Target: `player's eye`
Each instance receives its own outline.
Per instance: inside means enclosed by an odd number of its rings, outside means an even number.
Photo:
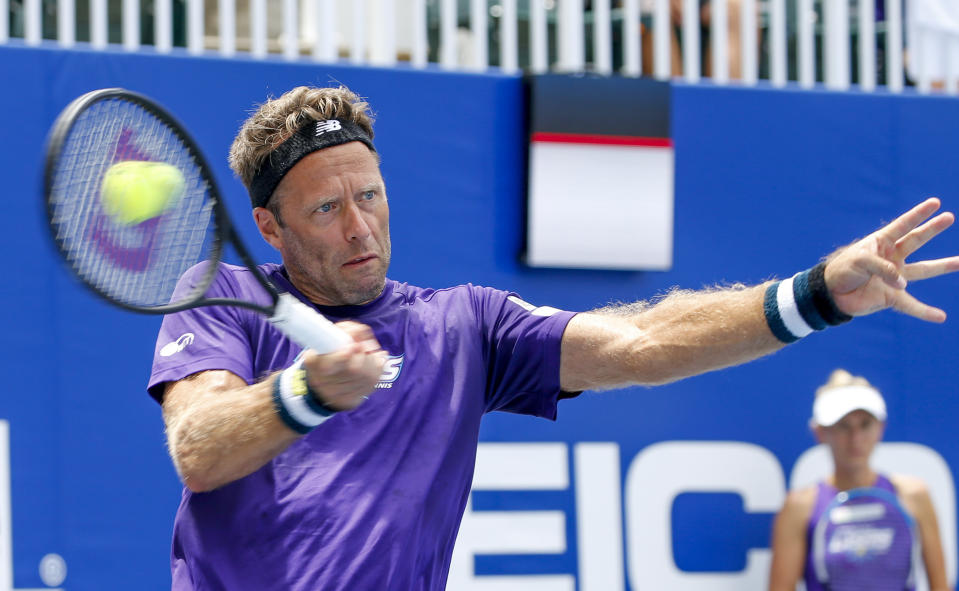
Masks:
[[[365,201],[370,201],[374,199],[377,193],[373,190],[368,190],[363,192],[361,198]]]
[[[321,205],[316,209],[316,212],[321,213],[327,213],[331,212],[334,208],[334,204],[329,202]]]

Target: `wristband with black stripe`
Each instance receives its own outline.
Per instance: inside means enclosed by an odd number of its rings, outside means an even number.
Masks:
[[[301,356],[297,358],[292,365],[278,374],[274,379],[273,396],[274,405],[281,419],[286,425],[297,433],[304,434],[308,433],[331,417],[336,411],[323,404],[317,394],[310,388]]]
[[[849,321],[852,317],[842,312],[835,303],[825,283],[824,274],[826,263],[820,263],[811,269],[797,274],[788,279],[771,284],[766,290],[764,301],[764,313],[769,328],[781,342],[791,343],[814,332]]]

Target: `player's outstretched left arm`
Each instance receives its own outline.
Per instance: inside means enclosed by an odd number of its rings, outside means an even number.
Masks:
[[[575,315],[564,332],[560,378],[563,389],[573,391],[610,388],[635,384],[659,384],[749,361],[772,352],[809,331],[837,323],[843,318],[863,316],[889,307],[930,322],[944,322],[945,312],[916,299],[906,289],[910,282],[959,271],[959,256],[908,263],[904,260],[955,222],[951,212],[932,216],[940,207],[939,199],[926,200],[881,229],[828,256],[817,281],[806,275],[802,281],[820,285],[806,301],[791,302],[792,308],[779,310],[776,297],[776,283],[694,291],[674,290],[654,305],[641,303]],[[800,317],[802,308],[825,306],[833,311],[808,325]],[[801,334],[793,334],[798,321]],[[792,294],[792,288],[779,291]],[[770,327],[779,323],[776,332]]]

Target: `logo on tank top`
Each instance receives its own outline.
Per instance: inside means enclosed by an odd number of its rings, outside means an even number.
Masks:
[[[376,385],[376,389],[387,389],[392,388],[393,384],[399,377],[404,364],[404,355],[389,356],[385,364],[379,381]]]
[[[849,525],[851,526],[839,526],[834,532],[828,543],[828,551],[832,554],[843,554],[851,558],[863,560],[875,555],[886,553],[892,545],[896,530],[889,528]]]

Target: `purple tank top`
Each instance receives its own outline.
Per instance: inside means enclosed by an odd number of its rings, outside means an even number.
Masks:
[[[875,486],[841,492],[825,482],[818,483],[816,500],[810,517],[806,535],[807,553],[804,577],[807,591],[851,591],[855,590],[886,591],[915,591],[915,566],[919,547],[914,531],[914,521],[906,514],[897,500],[895,488],[889,479],[879,474]]]

